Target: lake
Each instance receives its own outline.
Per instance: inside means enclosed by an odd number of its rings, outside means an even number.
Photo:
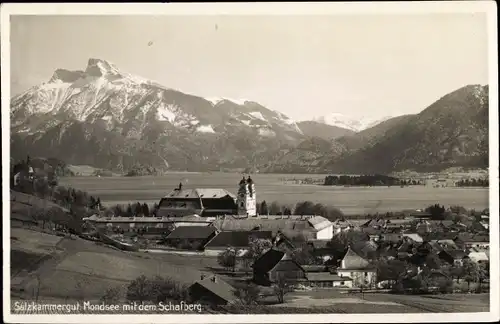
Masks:
[[[431,186],[399,187],[339,187],[315,185],[293,184],[284,184],[284,179],[301,178],[324,179],[325,175],[256,174],[251,176],[255,183],[256,192],[258,201],[265,201],[269,203],[275,201],[292,206],[297,202],[307,200],[337,207],[347,215],[415,209],[426,207],[431,204],[438,203],[446,206],[457,205],[472,209],[481,210],[489,206],[489,190],[485,188],[457,188],[453,187],[435,188]],[[72,177],[60,179],[60,185],[86,191],[92,195],[100,197],[102,203],[106,205],[125,204],[138,201],[153,204],[178,186],[179,182],[183,183],[184,188],[222,188],[236,194],[242,174],[232,173],[184,173],[178,172],[159,177],[152,176],[136,177]]]

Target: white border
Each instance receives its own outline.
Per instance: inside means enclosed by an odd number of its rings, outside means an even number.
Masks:
[[[2,185],[3,215],[10,215],[9,192],[10,134],[10,24],[10,15],[19,14],[54,15],[222,15],[283,15],[296,14],[300,15],[377,14],[482,13],[487,13],[489,40],[489,94],[490,108],[489,112],[490,156],[489,164],[490,188],[490,210],[491,214],[490,233],[491,286],[489,313],[406,314],[321,314],[293,315],[289,314],[269,315],[14,315],[10,314],[10,277],[8,269],[10,257],[10,217],[3,217],[4,296],[4,322],[27,323],[79,323],[83,322],[106,323],[149,323],[205,323],[209,322],[232,323],[236,322],[257,323],[294,323],[371,322],[375,323],[406,322],[456,322],[499,321],[499,234],[498,195],[499,191],[498,148],[498,83],[497,20],[496,1],[435,1],[433,2],[395,2],[303,3],[199,3],[177,4],[142,4],[136,3],[118,4],[70,4],[66,3],[50,4],[1,4],[1,62],[2,70],[1,79],[2,101]]]

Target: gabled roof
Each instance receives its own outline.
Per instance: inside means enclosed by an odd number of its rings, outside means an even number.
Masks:
[[[349,247],[347,252],[343,258],[341,264],[341,269],[345,270],[350,269],[363,269],[368,267],[369,266],[369,262],[353,251],[353,249]]]
[[[414,241],[415,242],[419,243],[423,242],[423,239],[419,234],[415,233],[406,233],[408,234],[403,234],[402,233],[403,237],[407,237]]]
[[[235,288],[223,280],[217,277],[215,282],[211,281],[214,276],[210,276],[204,279],[196,281],[193,285],[199,285],[210,291],[224,300],[230,302],[235,299],[234,292]]]
[[[302,269],[305,272],[303,268],[296,262],[285,252],[274,249],[270,249],[260,257],[256,260],[252,266],[253,269],[260,272],[266,273],[274,269],[281,271],[294,270],[298,267]]]
[[[332,226],[332,223],[327,219],[321,216],[314,216],[308,219],[307,218],[308,223],[315,229],[318,231],[319,231],[330,226]]]
[[[223,231],[248,231],[257,229],[272,232],[276,235],[279,231],[290,238],[299,234],[303,235],[309,239],[313,238],[315,235],[326,223],[317,223],[318,228],[316,228],[308,221],[313,219],[317,221],[314,217],[309,218],[291,217],[284,216],[276,217],[269,216],[263,217],[252,217],[238,218],[230,215],[219,219],[212,224]]]
[[[196,188],[194,189],[175,189],[165,196],[165,198],[200,198],[204,199],[215,198],[222,198],[228,196],[232,198],[236,198],[236,196],[230,192],[224,189],[218,188]]]
[[[205,249],[209,248],[232,247],[241,248],[248,247],[250,237],[255,237],[261,239],[267,239],[272,240],[273,236],[271,231],[223,231],[219,233],[211,240],[205,245]]]
[[[205,239],[209,237],[217,231],[216,227],[208,226],[181,226],[174,229],[167,237],[167,239]]]

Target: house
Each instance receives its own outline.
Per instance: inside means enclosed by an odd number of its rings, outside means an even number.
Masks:
[[[353,287],[353,281],[351,278],[328,272],[307,272],[306,277],[307,275],[308,286],[315,288],[332,288],[336,287],[351,288]]]
[[[417,233],[404,233],[403,236],[408,238],[414,242],[417,243],[421,243],[423,242],[423,238]]]
[[[392,233],[386,233],[381,235],[381,240],[385,242],[397,243],[401,242],[403,237],[402,234]]]
[[[209,226],[216,218],[211,218],[201,217],[197,215],[193,215],[173,218],[161,217],[102,217],[97,215],[93,215],[82,220],[87,222],[98,228],[117,228],[127,232],[136,232],[140,230],[152,233],[162,233],[166,232],[168,233],[174,230],[174,228],[184,226]]]
[[[238,210],[236,202],[236,196],[225,189],[215,188],[205,188],[183,189],[181,184],[175,189],[160,200],[156,216],[165,217],[180,217],[195,214],[205,217],[210,217],[227,214],[236,214]]]
[[[438,253],[438,257],[442,260],[446,262],[451,265],[460,265],[463,263],[463,259],[467,257],[467,255],[464,251],[460,250],[442,250],[442,251]]]
[[[216,256],[228,249],[229,247],[238,249],[242,255],[248,250],[249,246],[250,238],[267,239],[272,242],[273,238],[273,235],[271,231],[262,231],[257,230],[253,231],[221,231],[207,243],[204,247],[204,254],[208,256]]]
[[[306,277],[304,268],[290,257],[287,253],[274,249],[270,249],[255,261],[252,266],[253,270],[253,281],[257,284],[265,286],[269,286],[282,278],[284,278],[289,281],[296,282],[306,281]]]
[[[369,227],[373,228],[380,229],[384,228],[386,226],[386,222],[384,219],[378,218],[373,218],[375,219],[371,219],[365,223],[361,225],[362,228],[366,228]]]
[[[184,249],[192,249],[197,250],[203,248],[212,238],[216,236],[218,232],[216,228],[212,226],[183,226],[175,228],[163,241],[163,244],[170,246],[179,248]]]
[[[223,231],[247,230],[245,231],[256,230],[271,231],[275,236],[280,232],[290,239],[299,236],[306,240],[330,240],[333,236],[333,224],[328,220],[321,216],[276,215],[261,215],[253,217],[247,217],[243,218],[232,215],[226,215],[219,218],[212,224]]]
[[[342,258],[340,267],[336,269],[337,274],[341,277],[352,278],[352,287],[359,287],[366,286],[370,287],[375,285],[376,281],[376,271],[374,266],[366,259],[349,247],[344,257]]]
[[[468,254],[469,259],[473,261],[478,263],[482,263],[489,262],[489,251],[485,250],[475,249],[471,249],[471,250]]]
[[[234,292],[234,288],[226,282],[219,278],[215,276],[206,276],[202,275],[200,280],[197,281],[189,287],[189,292],[192,302],[197,302],[203,304],[215,306],[218,305],[227,305],[235,300]]]
[[[355,225],[350,222],[351,221],[345,220],[340,220],[338,219],[333,222],[333,230],[334,234],[351,230],[355,228]]]
[[[456,244],[465,248],[481,248],[485,249],[489,248],[489,235],[479,234],[464,233],[460,233],[456,239],[455,240]]]
[[[329,245],[330,241],[320,240],[312,240],[307,242],[307,243],[311,248],[312,246],[312,252],[316,257],[320,258],[325,262],[335,257],[338,252],[334,248]]]

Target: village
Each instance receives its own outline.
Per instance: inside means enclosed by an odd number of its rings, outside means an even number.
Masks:
[[[237,194],[218,188],[185,188],[182,183],[161,199],[148,217],[139,207],[132,216],[119,215],[112,209],[96,206],[90,216],[83,217],[79,222],[57,222],[54,217],[42,221],[53,224],[56,235],[62,236],[76,234],[81,239],[139,255],[174,255],[187,261],[191,259],[216,260],[217,266],[204,271],[187,288],[189,300],[202,302],[210,307],[227,307],[243,302],[248,306],[262,303],[284,305],[297,299],[289,300],[287,296],[298,294],[303,298],[320,293],[324,297],[314,300],[333,300],[342,294],[369,293],[373,296],[384,294],[424,294],[483,293],[489,291],[489,211],[472,212],[456,207],[446,208],[437,204],[424,209],[395,214],[378,214],[366,219],[344,217],[332,219],[312,214],[297,214],[297,210],[271,215],[257,201],[258,185],[248,175],[235,185]],[[64,212],[74,216],[76,210],[72,207]],[[133,299],[148,300],[148,297],[128,297]],[[18,178],[13,186],[20,188]],[[20,220],[13,215],[11,221]],[[137,283],[138,277],[129,287]]]
[[[237,196],[223,189],[184,189],[181,185],[161,199],[155,217],[92,216],[83,220],[99,231],[109,233],[105,237],[126,249],[136,245],[139,252],[192,253],[209,257],[218,257],[219,264],[233,271],[240,268],[252,272],[251,281],[259,286],[268,287],[279,286],[302,290],[331,289],[369,291],[398,289],[402,292],[414,290],[447,292],[460,291],[455,283],[464,282],[478,284],[478,291],[487,289],[489,256],[488,213],[482,214],[469,225],[453,220],[434,220],[431,213],[416,211],[398,219],[375,218],[362,222],[348,219],[332,221],[318,215],[259,215],[256,211],[256,185],[250,177],[240,180]],[[210,278],[198,281],[211,295],[220,293],[220,285],[212,292],[213,285],[204,286]],[[223,303],[229,303],[235,299],[228,284]],[[425,287],[416,285],[424,276],[427,281]],[[127,233],[140,233],[125,241]],[[471,278],[471,270],[477,278]],[[406,273],[396,273],[403,269]]]

